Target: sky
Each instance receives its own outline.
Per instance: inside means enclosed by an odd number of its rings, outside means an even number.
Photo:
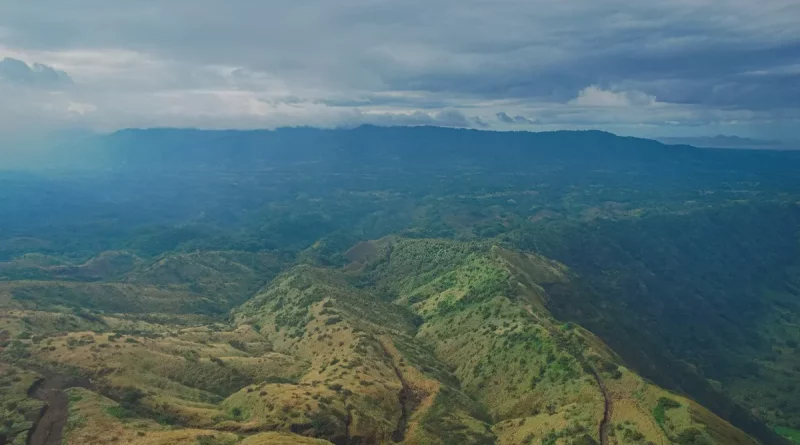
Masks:
[[[600,129],[644,137],[700,137],[726,135],[775,141],[800,139],[800,0],[568,0],[554,1],[532,0],[291,0],[136,0],[6,1],[0,2],[0,133],[76,129],[107,131],[131,127],[267,128],[286,126],[435,125],[502,130]]]

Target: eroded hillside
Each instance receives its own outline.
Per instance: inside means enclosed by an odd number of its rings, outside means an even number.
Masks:
[[[63,437],[66,444],[128,443],[276,444],[301,442],[300,436],[338,444],[495,444],[669,444],[756,444],[753,439],[685,397],[665,391],[636,375],[597,336],[575,324],[557,321],[549,311],[553,288],[570,293],[577,278],[566,266],[538,255],[515,252],[486,243],[390,238],[360,245],[346,255],[355,261],[342,268],[293,266],[232,312],[230,320],[207,324],[180,315],[193,313],[191,307],[177,305],[173,319],[143,319],[134,306],[113,316],[59,313],[26,306],[26,297],[10,289],[2,322],[9,339],[3,356],[14,361],[13,375],[54,378],[52,372],[85,377],[92,384],[63,390],[69,401]],[[157,262],[132,277],[158,276],[164,285],[163,264],[179,259]],[[19,390],[6,396],[37,410],[36,403]],[[61,329],[50,331],[35,326],[60,322]],[[16,420],[17,442],[27,424]],[[201,262],[178,276],[206,268]],[[33,384],[29,377],[22,377],[16,387]]]
[[[789,152],[705,150],[595,132],[499,133],[436,128],[366,128],[347,130],[288,129],[247,132],[125,130],[72,148],[74,161],[55,170],[0,171],[0,444],[55,443],[216,444],[346,443],[611,444],[784,444],[800,440],[800,329],[800,182],[800,156]]]

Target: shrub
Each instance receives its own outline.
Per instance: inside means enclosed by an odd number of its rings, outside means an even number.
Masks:
[[[230,413],[231,417],[235,420],[241,420],[243,416],[243,412],[241,408],[237,407],[235,407],[231,409]]]
[[[699,430],[695,428],[690,428],[683,431],[676,436],[674,442],[680,445],[710,445],[711,443],[705,435]]]
[[[325,324],[327,325],[331,325],[336,324],[342,321],[342,318],[338,316],[334,316],[336,317],[333,317],[326,319]]]
[[[133,415],[132,412],[125,408],[121,406],[113,406],[105,408],[105,412],[108,414],[118,419],[126,419],[134,416]]]
[[[573,441],[572,440],[572,445],[598,445],[598,443],[594,438],[587,434],[584,434]]]
[[[665,397],[661,397],[658,402],[658,404],[663,406],[666,409],[671,409],[680,408],[682,405],[678,402],[674,400]]]
[[[316,413],[311,416],[311,424],[314,431],[316,437],[328,437],[336,433],[336,423],[334,419],[324,414],[320,413]]]
[[[680,407],[680,403],[673,400],[665,397],[661,397],[658,401],[657,405],[653,411],[653,415],[655,419],[659,426],[663,429],[664,427],[666,411],[668,409],[672,409]]]
[[[245,343],[241,341],[235,339],[233,340],[228,341],[228,344],[235,349],[245,352],[247,352],[247,347]]]
[[[198,435],[196,438],[196,445],[220,445],[230,443],[230,442],[212,435]]]
[[[146,395],[142,391],[137,388],[133,387],[127,387],[122,390],[120,401],[120,405],[125,408],[130,409],[138,405],[139,401]]]

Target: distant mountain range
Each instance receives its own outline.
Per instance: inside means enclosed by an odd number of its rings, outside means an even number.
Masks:
[[[715,148],[746,149],[787,150],[796,150],[800,149],[800,142],[791,142],[787,141],[746,138],[735,136],[730,136],[719,135],[708,137],[659,137],[655,139],[666,144],[677,145],[690,145],[698,147]]]
[[[0,444],[106,445],[111,434],[127,444],[274,445],[301,444],[324,445],[788,445],[800,429],[800,151],[704,149],[594,131],[497,132],[429,127],[361,127],[345,130],[286,128],[272,131],[128,130],[73,141],[37,154],[39,171],[0,169]]]

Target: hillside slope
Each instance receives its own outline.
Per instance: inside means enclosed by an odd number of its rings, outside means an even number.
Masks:
[[[133,322],[106,316],[94,333],[79,325],[70,334],[18,340],[3,353],[23,367],[64,369],[90,378],[93,387],[68,390],[70,420],[64,435],[66,444],[105,444],[99,431],[112,429],[128,443],[239,443],[302,443],[292,434],[322,439],[335,444],[517,444],[521,443],[574,444],[757,444],[755,440],[687,398],[659,388],[626,368],[620,358],[593,334],[577,325],[557,321],[550,312],[554,288],[570,288],[577,276],[564,265],[537,255],[513,252],[490,244],[392,238],[361,245],[357,261],[342,269],[298,266],[284,273],[233,312],[231,324],[185,325]]]
[[[69,169],[0,172],[0,365],[14,376],[3,383],[4,442],[24,441],[31,427],[38,438],[59,427],[69,443],[102,443],[106,429],[133,443],[278,443],[314,437],[331,442],[524,443],[787,443],[773,432],[800,438],[800,330],[800,157],[794,152],[706,150],[596,132],[500,133],[438,128],[365,128],[344,130],[297,128],[266,131],[126,130],[71,147]],[[58,407],[37,422],[37,412],[51,401]]]

